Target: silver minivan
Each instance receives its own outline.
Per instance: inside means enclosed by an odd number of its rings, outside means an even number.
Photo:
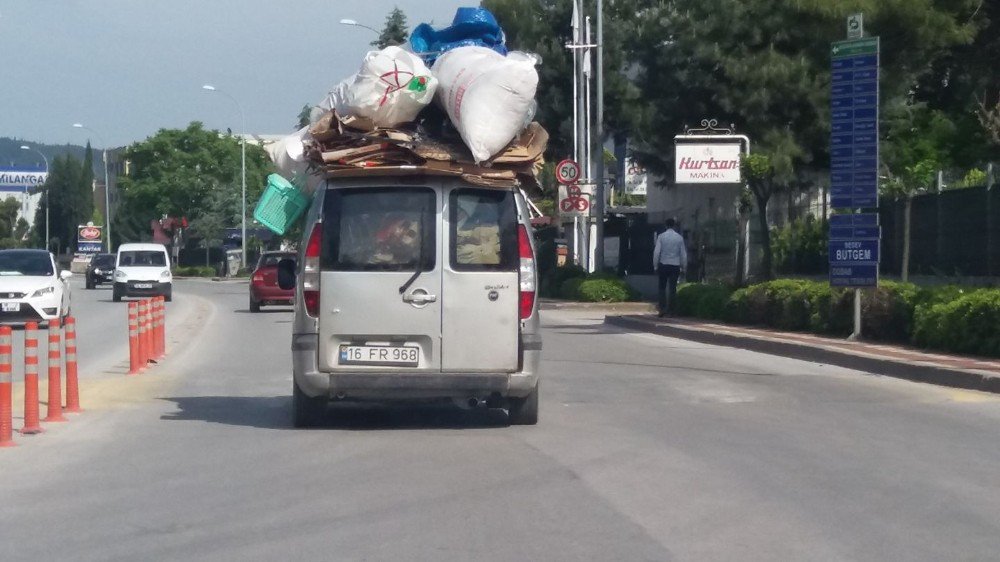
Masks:
[[[538,369],[542,345],[539,329],[534,241],[525,200],[517,188],[478,187],[456,178],[404,176],[328,180],[317,190],[306,223],[297,267],[288,259],[279,266],[279,285],[296,288],[292,343],[294,425],[309,426],[320,420],[329,402],[355,401],[446,400],[465,406],[506,407],[511,424],[536,424],[538,413]]]

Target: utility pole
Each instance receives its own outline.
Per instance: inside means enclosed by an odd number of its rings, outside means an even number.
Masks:
[[[601,271],[604,267],[604,231],[605,197],[604,135],[603,122],[604,103],[603,96],[603,0],[597,0],[597,14],[596,43],[597,47],[596,70],[597,74],[596,105],[596,120],[597,164],[595,219],[596,223],[595,236],[595,271]]]

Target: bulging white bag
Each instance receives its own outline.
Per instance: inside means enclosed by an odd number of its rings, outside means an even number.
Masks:
[[[266,150],[275,165],[276,172],[290,182],[301,188],[305,193],[312,194],[320,181],[319,177],[313,174],[309,174],[307,160],[305,156],[305,141],[311,139],[308,125],[294,133],[266,146]]]
[[[370,120],[375,127],[393,127],[415,120],[420,111],[433,100],[437,85],[437,80],[419,57],[396,46],[390,46],[378,51],[372,51],[367,54],[358,73],[338,84],[319,105],[323,110],[335,109],[340,117],[357,117]]]
[[[487,160],[501,151],[531,122],[535,109],[534,99],[538,83],[537,58],[525,53],[513,52],[505,57],[487,47],[458,47],[445,53],[434,63],[433,72],[439,83],[437,98],[473,155],[477,163]]]

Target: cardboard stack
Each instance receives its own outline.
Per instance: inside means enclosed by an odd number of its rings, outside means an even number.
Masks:
[[[315,171],[329,178],[413,175],[427,175],[459,177],[473,185],[507,188],[511,187],[538,188],[537,177],[543,163],[543,154],[548,141],[548,134],[538,123],[533,122],[501,152],[488,161],[477,165],[471,153],[461,139],[433,138],[413,123],[397,128],[372,128],[371,124],[355,118],[341,118],[333,111],[329,111],[310,127],[311,140],[305,140],[305,154]]]

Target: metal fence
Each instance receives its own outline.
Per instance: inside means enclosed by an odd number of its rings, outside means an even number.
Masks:
[[[918,195],[913,198],[911,212],[910,274],[925,275],[969,277],[987,277],[1000,276],[1000,197],[997,187],[989,188],[983,186]],[[886,274],[899,275],[901,271],[903,255],[905,199],[883,199],[880,203],[880,219],[882,227],[882,250],[881,271]]]

